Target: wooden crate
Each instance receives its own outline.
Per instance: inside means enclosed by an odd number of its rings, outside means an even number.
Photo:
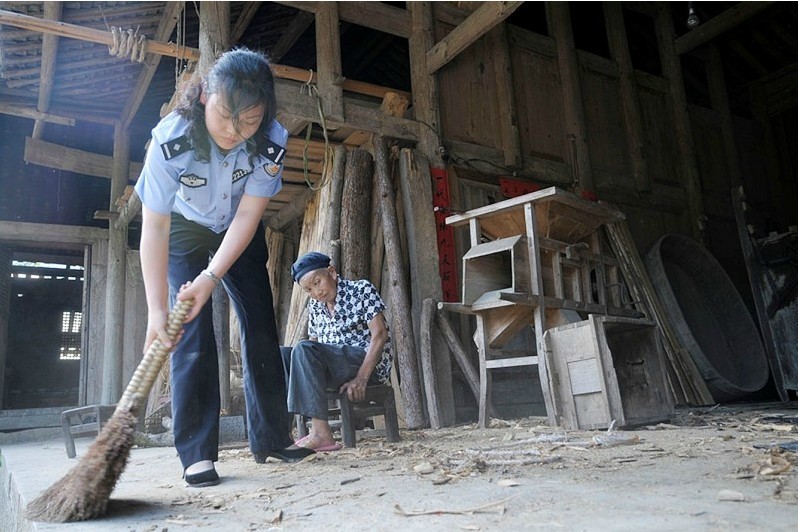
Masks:
[[[549,374],[549,383],[541,383],[549,386],[556,422],[566,429],[592,429],[607,428],[614,419],[617,428],[667,421],[673,413],[673,403],[667,387],[661,341],[654,323],[642,320],[591,314],[588,320],[552,328],[546,331],[544,338],[546,346],[545,359]]]

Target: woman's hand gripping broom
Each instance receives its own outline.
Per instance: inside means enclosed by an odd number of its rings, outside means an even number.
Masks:
[[[157,337],[152,343],[135,371],[114,412],[84,456],[73,469],[29,504],[26,510],[26,517],[34,521],[61,522],[81,521],[96,518],[105,513],[110,495],[126,464],[131,450],[139,412],[170,350]],[[179,336],[186,317],[193,305],[193,300],[177,301],[168,317],[167,334],[173,343]]]

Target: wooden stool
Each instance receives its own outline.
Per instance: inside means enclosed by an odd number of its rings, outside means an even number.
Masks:
[[[67,456],[73,459],[76,455],[74,439],[75,436],[98,435],[103,425],[112,415],[117,405],[91,405],[70,409],[61,413],[61,421]]]
[[[399,430],[393,388],[386,385],[373,385],[367,387],[365,400],[355,403],[350,401],[346,394],[339,394],[337,390],[327,390],[327,397],[330,402],[335,401],[340,408],[341,431],[343,442],[346,447],[356,447],[356,435],[355,420],[359,417],[365,418],[380,415],[384,416],[388,442],[397,442],[401,440]],[[297,431],[300,438],[307,435],[306,418],[300,415],[296,415],[296,421]],[[332,410],[338,410],[335,406]]]

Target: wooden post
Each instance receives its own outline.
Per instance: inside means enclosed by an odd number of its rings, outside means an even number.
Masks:
[[[436,75],[428,73],[427,62],[427,51],[431,49],[435,43],[433,26],[434,22],[431,2],[409,2],[406,6],[411,15],[411,35],[409,39],[409,54],[410,60],[413,108],[416,119],[426,125],[418,130],[420,138],[417,147],[429,160],[432,165],[438,167],[444,167],[438,149],[442,145],[439,137],[440,129],[440,121],[438,101],[438,89]]]
[[[669,102],[672,120],[679,151],[682,179],[687,201],[688,226],[692,236],[703,244],[704,238],[704,222],[705,218],[700,185],[700,177],[697,166],[684,86],[679,57],[675,51],[673,25],[670,7],[666,3],[658,4],[655,22],[663,74],[668,81],[670,92]]]
[[[37,109],[39,112],[46,113],[50,103],[57,57],[59,37],[56,35],[46,33],[42,35],[42,44],[40,78],[40,86],[38,98]],[[43,6],[43,12],[44,18],[48,20],[59,21],[62,14],[63,2],[46,2]],[[36,120],[32,134],[32,138],[37,139],[41,139],[44,130],[45,122],[40,120]]]
[[[396,199],[390,177],[388,151],[385,141],[381,136],[374,139],[375,153],[375,174],[381,197],[384,234],[390,286],[390,303],[393,322],[391,332],[401,380],[401,386],[407,427],[412,429],[421,428],[426,425],[419,383],[419,376],[411,314],[410,299],[405,285],[406,273],[402,259],[400,235],[398,224],[397,211],[395,205]]]
[[[399,165],[400,175],[400,187],[406,227],[412,297],[412,315],[416,317],[422,316],[422,302],[429,298],[440,301],[443,295],[439,270],[439,258],[437,244],[436,224],[433,212],[432,183],[427,158],[417,151],[403,148],[400,153]],[[435,368],[435,375],[426,375],[427,368],[422,366],[424,382],[430,380],[435,386],[436,405],[433,405],[428,394],[428,409],[430,413],[430,421],[434,428],[432,409],[436,410],[435,417],[441,426],[449,426],[455,423],[455,412],[451,376],[451,361],[448,346],[432,323],[433,328],[431,351],[432,358],[431,367]],[[417,332],[425,325],[416,319],[413,329]]]
[[[216,341],[219,372],[220,394],[220,408],[222,413],[229,414],[231,405],[230,370],[230,302],[226,291],[220,283],[214,290],[212,296],[213,328]]]
[[[347,156],[341,203],[340,225],[341,255],[341,264],[336,266],[345,278],[353,280],[370,279],[370,224],[373,171],[373,162],[371,154],[361,148],[356,148]]]
[[[583,102],[580,83],[578,58],[573,36],[569,6],[567,2],[546,2],[546,9],[550,32],[555,41],[558,65],[563,96],[564,126],[568,151],[572,151],[571,161],[575,192],[579,194],[583,191],[593,191],[594,187],[586,123],[584,116]]]
[[[103,374],[101,402],[106,405],[114,404],[119,400],[122,390],[123,331],[124,325],[124,300],[127,242],[127,227],[115,224],[112,219],[109,223],[109,238],[107,272],[106,276],[105,327],[103,350]],[[122,194],[127,183],[129,172],[129,134],[120,122],[114,129],[113,172],[111,181],[110,210],[116,211],[116,201]]]
[[[199,3],[199,45],[200,57],[197,71],[201,76],[205,76],[216,60],[230,46],[230,2],[209,1]]]
[[[347,159],[346,148],[342,145],[338,145],[335,150],[330,184],[330,194],[326,206],[329,218],[327,222],[322,240],[323,245],[328,246],[327,251],[335,267],[340,269],[341,263],[341,226],[342,196],[343,192]]]
[[[434,322],[434,314],[437,304],[435,300],[431,298],[426,298],[423,302],[420,318],[419,337],[420,344],[419,349],[423,376],[424,388],[426,394],[427,410],[431,429],[440,429],[442,425],[439,413],[440,407],[435,380],[436,371],[433,358],[432,333]]]
[[[315,17],[316,51],[318,74],[318,89],[322,100],[325,116],[331,120],[341,122],[345,121],[343,99],[343,81],[341,61],[338,2],[321,2],[317,4]]]
[[[643,124],[634,71],[629,48],[624,22],[622,6],[620,2],[604,2],[605,21],[611,55],[618,66],[619,71],[620,93],[632,174],[637,192],[647,192],[651,190],[651,184],[645,154],[645,142],[643,132]]]

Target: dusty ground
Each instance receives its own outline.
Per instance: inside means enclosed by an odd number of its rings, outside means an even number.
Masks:
[[[217,468],[223,480],[219,486],[200,490],[184,488],[173,449],[136,449],[112,498],[108,519],[73,525],[75,530],[297,530],[301,529],[354,530],[678,530],[794,530],[798,523],[798,453],[766,448],[776,443],[798,442],[798,405],[766,405],[680,410],[669,424],[615,432],[610,436],[601,431],[563,432],[549,428],[541,418],[494,422],[490,429],[480,430],[471,425],[436,430],[402,431],[403,441],[392,445],[379,436],[360,435],[357,448],[313,456],[300,464],[255,464],[246,448],[223,450]],[[46,525],[42,530],[71,527]]]

